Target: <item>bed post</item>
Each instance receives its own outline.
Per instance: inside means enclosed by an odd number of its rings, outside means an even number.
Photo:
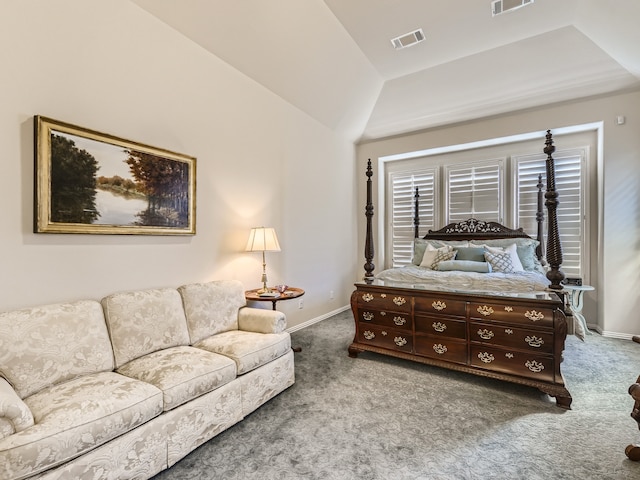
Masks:
[[[417,187],[415,188],[414,203],[414,238],[419,238],[419,226],[420,222],[419,213],[419,188]]]
[[[538,179],[538,184],[536,185],[538,189],[537,196],[537,209],[536,213],[537,231],[537,239],[539,243],[536,249],[536,255],[539,261],[544,265],[547,263],[544,259],[544,239],[543,224],[544,218],[543,203],[543,189],[544,185],[542,181],[542,174],[539,174]]]
[[[366,262],[364,265],[365,273],[364,278],[365,282],[370,283],[372,282],[374,277],[373,272],[375,267],[372,262],[374,255],[374,245],[372,235],[372,218],[374,213],[374,209],[372,201],[372,182],[371,178],[373,174],[371,165],[371,161],[369,158],[366,171],[367,181],[366,206],[365,210],[366,222],[365,256]]]
[[[547,273],[547,277],[551,282],[550,289],[555,290],[562,290],[561,281],[565,278],[564,274],[560,269],[563,259],[558,229],[557,218],[558,194],[555,187],[555,170],[554,161],[552,155],[555,150],[553,143],[551,131],[547,130],[544,152],[547,156],[546,163],[547,189],[545,195],[545,202],[548,212],[547,251],[547,259],[550,269]]]

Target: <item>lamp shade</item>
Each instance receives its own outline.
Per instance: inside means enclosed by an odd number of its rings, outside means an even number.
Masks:
[[[276,233],[274,228],[266,227],[257,227],[251,229],[246,248],[246,251],[281,251]]]

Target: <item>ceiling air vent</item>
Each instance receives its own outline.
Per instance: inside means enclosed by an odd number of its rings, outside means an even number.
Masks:
[[[419,29],[412,32],[399,36],[390,40],[392,44],[395,49],[400,49],[415,45],[416,44],[425,40],[425,37],[422,29]]]
[[[495,0],[491,2],[492,16],[496,16],[507,12],[512,11],[527,5],[534,3],[534,0]]]

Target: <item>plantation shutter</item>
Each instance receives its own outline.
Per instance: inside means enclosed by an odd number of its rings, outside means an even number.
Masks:
[[[561,270],[569,277],[584,277],[584,270],[583,259],[585,248],[584,210],[585,166],[586,150],[567,150],[554,153],[556,182],[556,189],[558,193],[558,204],[557,213],[559,234],[562,247],[563,259]],[[545,164],[546,156],[539,155],[516,158],[518,193],[517,197],[519,226],[527,232],[537,232],[537,226],[535,215],[537,207],[537,191],[538,175],[541,174],[544,187],[542,191],[546,191],[546,168]],[[543,225],[546,239],[546,229],[548,220],[546,208],[542,208],[545,214]]]
[[[457,222],[470,218],[474,218],[486,221],[495,221],[502,222],[503,214],[501,197],[502,193],[503,159],[484,163],[471,165],[450,166],[446,168],[447,203],[446,223]]]
[[[413,255],[415,194],[416,186],[419,190],[419,204],[420,234],[434,227],[435,205],[435,182],[436,168],[411,172],[390,173],[391,211],[391,218],[390,239],[392,261],[390,265],[394,268],[410,264]]]

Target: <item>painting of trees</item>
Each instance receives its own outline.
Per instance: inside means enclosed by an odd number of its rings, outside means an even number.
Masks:
[[[85,150],[78,149],[73,141],[59,135],[51,134],[51,220],[55,222],[74,223],[92,223],[99,215],[95,205],[96,193],[96,175],[99,167],[95,158]]]
[[[146,145],[41,116],[34,116],[35,150],[35,178],[34,233],[71,233],[149,235],[195,235],[195,172],[196,158],[182,154]]]
[[[188,225],[189,217],[189,166],[186,162],[177,161],[128,148],[126,161],[137,185],[137,189],[145,194],[148,200],[148,209],[139,214],[141,225],[176,227],[183,227]]]

